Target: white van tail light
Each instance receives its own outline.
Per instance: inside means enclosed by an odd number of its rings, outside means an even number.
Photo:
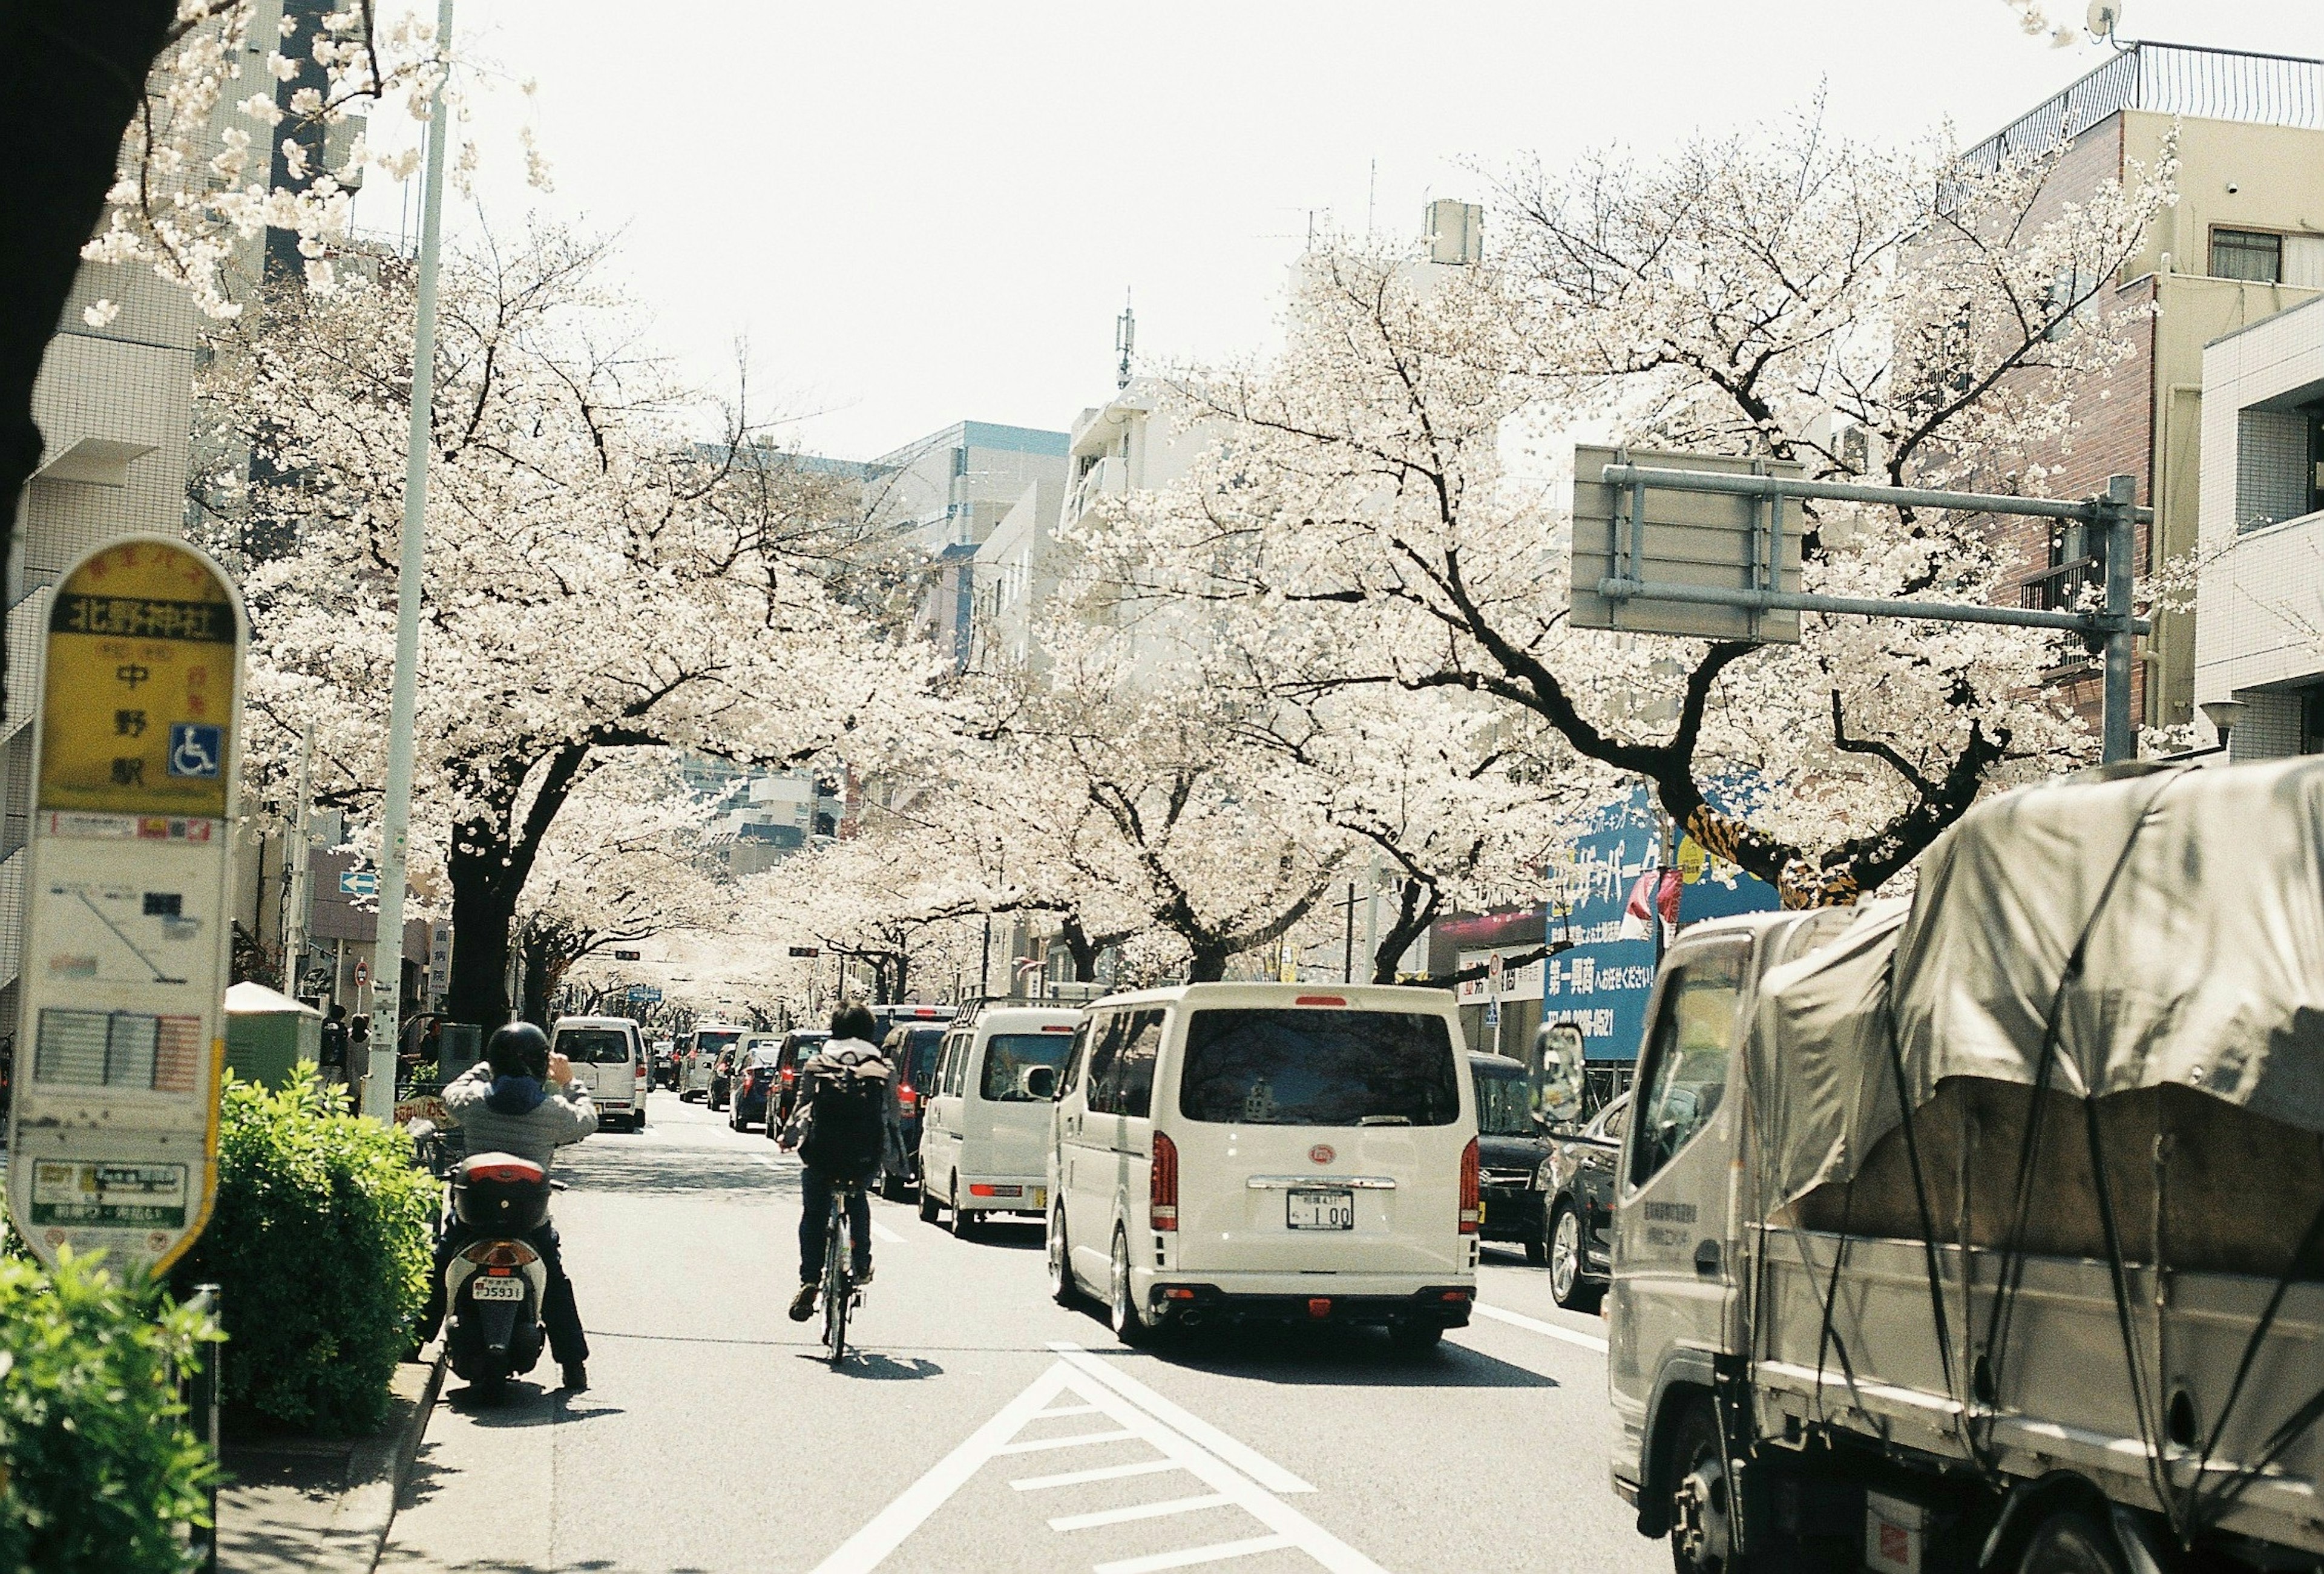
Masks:
[[[1480,1213],[1480,1152],[1478,1140],[1471,1137],[1462,1152],[1460,1175],[1459,1234],[1474,1235],[1479,1232]]]
[[[1344,1008],[1348,1004],[1345,997],[1334,995],[1304,995],[1295,998],[1294,1005],[1303,1007],[1318,1007]]]
[[[1152,1157],[1150,1168],[1150,1211],[1151,1228],[1157,1232],[1176,1230],[1178,1221],[1179,1178],[1178,1155],[1174,1142],[1165,1134],[1157,1131],[1153,1136]]]

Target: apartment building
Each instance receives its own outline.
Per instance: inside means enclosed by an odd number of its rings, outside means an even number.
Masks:
[[[2196,607],[2194,698],[2236,761],[2324,751],[2324,300],[2311,300],[2213,341],[2203,353],[2200,536],[2203,560]]]
[[[2205,345],[2324,291],[2324,61],[2304,58],[2139,42],[2132,45],[1968,152],[1972,162],[2046,153],[2070,142],[2045,195],[2045,217],[2141,166],[2151,169],[2175,143],[2179,201],[2163,211],[2104,300],[2109,312],[2127,313],[2131,354],[2076,400],[2070,444],[2043,485],[2054,496],[2092,496],[2116,473],[2138,477],[2138,502],[2154,507],[2157,521],[2140,539],[2140,569],[2190,555],[2198,544]],[[1997,520],[1994,535],[2023,605],[2065,607],[2102,577],[2098,544],[2077,527]],[[2189,614],[2163,613],[2143,647],[2134,698],[2143,725],[2186,725],[2195,714],[2196,629]],[[2076,658],[2052,676],[2095,721],[2100,693],[2098,664]]]

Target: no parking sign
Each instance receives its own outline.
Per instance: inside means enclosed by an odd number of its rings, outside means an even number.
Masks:
[[[238,759],[245,622],[235,589],[208,557],[174,538],[137,535],[111,541],[78,559],[56,589],[45,640],[27,864],[24,943],[6,1194],[15,1229],[45,1263],[68,1245],[78,1254],[103,1250],[124,1270],[164,1270],[200,1232],[214,1200],[224,995],[230,971],[229,842]]]

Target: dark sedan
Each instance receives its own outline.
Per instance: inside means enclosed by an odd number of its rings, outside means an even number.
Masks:
[[[1470,1057],[1478,1114],[1480,1168],[1483,1205],[1482,1239],[1522,1243],[1529,1262],[1545,1261],[1545,1233],[1541,1195],[1535,1183],[1549,1145],[1532,1118],[1530,1093],[1525,1066],[1515,1059],[1473,1052]]]
[[[1540,1193],[1547,1199],[1546,1248],[1553,1297],[1562,1307],[1580,1311],[1594,1311],[1604,1293],[1609,1272],[1615,1186],[1619,1150],[1631,1105],[1627,1093],[1606,1105],[1576,1133],[1553,1137],[1541,1171]]]
[[[764,1038],[751,1042],[733,1076],[730,1128],[739,1133],[753,1124],[770,1123],[773,1106],[772,1098],[777,1080],[777,1043]]]
[[[906,1021],[892,1028],[884,1043],[883,1051],[895,1069],[896,1106],[899,1125],[899,1154],[891,1155],[891,1166],[883,1172],[880,1183],[881,1194],[891,1201],[911,1201],[922,1183],[918,1170],[919,1137],[925,1099],[933,1094],[930,1087],[947,1025]]]

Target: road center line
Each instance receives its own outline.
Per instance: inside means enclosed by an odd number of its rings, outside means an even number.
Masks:
[[[1604,1338],[1588,1334],[1480,1302],[1472,1302],[1472,1309],[1477,1313],[1604,1355],[1608,1352],[1609,1343]]]
[[[1086,1351],[1083,1347],[1068,1342],[1053,1342],[1049,1347],[1075,1369],[1102,1384],[1275,1493],[1308,1493],[1315,1488],[1267,1458]]]

